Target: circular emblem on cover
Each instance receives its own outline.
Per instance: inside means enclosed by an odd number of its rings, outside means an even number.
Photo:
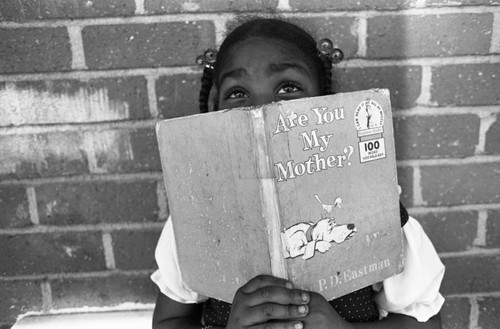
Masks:
[[[383,127],[384,121],[384,114],[383,109],[379,103],[372,99],[368,98],[356,107],[354,115],[354,119],[356,127],[358,131],[372,130],[376,131]]]

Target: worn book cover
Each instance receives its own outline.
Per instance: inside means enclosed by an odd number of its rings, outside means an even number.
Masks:
[[[377,282],[403,271],[402,244],[394,141],[389,92],[384,89],[369,90],[273,103],[253,108],[240,108],[162,121],[156,125],[163,173],[182,277],[187,287],[203,295],[231,302],[237,289],[256,275],[269,274],[290,279],[296,286],[319,293],[329,300]]]

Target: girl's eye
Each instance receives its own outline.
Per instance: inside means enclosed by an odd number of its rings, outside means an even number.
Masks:
[[[277,92],[279,94],[287,94],[299,91],[301,91],[302,90],[301,85],[295,82],[284,82],[280,87]]]
[[[243,90],[239,89],[232,89],[228,91],[225,96],[224,99],[235,99],[248,98],[248,94]]]

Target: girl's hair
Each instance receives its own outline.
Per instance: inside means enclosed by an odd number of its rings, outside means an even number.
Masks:
[[[208,112],[208,106],[210,91],[213,85],[219,87],[218,83],[219,75],[226,59],[235,45],[248,39],[254,37],[267,38],[279,41],[293,46],[301,52],[306,62],[318,75],[320,89],[323,95],[332,93],[331,87],[332,71],[332,61],[330,57],[321,55],[318,50],[316,42],[312,36],[304,30],[296,25],[279,19],[271,18],[257,18],[246,22],[232,31],[223,42],[219,50],[213,69],[205,67],[201,81],[201,87],[199,98],[200,112],[204,113]],[[217,98],[214,102],[214,111],[218,110]]]

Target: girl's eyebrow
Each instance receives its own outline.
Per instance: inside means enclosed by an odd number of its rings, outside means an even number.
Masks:
[[[221,76],[220,80],[220,84],[222,84],[225,79],[230,77],[236,79],[248,74],[246,69],[244,68],[238,68],[233,70],[232,70],[225,73]]]
[[[286,62],[284,63],[273,63],[269,64],[268,71],[270,73],[278,73],[284,71],[288,69],[296,69],[300,71],[304,74],[310,77],[310,71],[307,66],[299,62]]]

